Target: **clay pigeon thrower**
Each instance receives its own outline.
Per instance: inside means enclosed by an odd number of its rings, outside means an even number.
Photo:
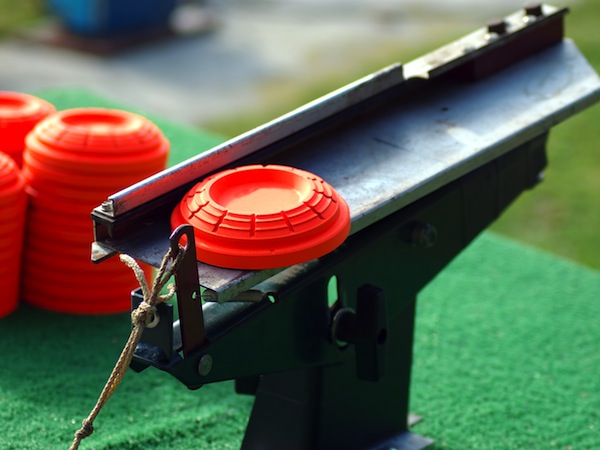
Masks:
[[[192,390],[222,380],[235,380],[237,392],[256,396],[242,445],[243,449],[341,449],[422,448],[432,441],[409,432],[409,393],[416,297],[420,291],[522,192],[537,185],[546,164],[545,147],[550,128],[599,100],[600,80],[572,42],[563,38],[564,9],[531,3],[525,8],[405,65],[394,64],[109,197],[92,212],[95,231],[92,258],[96,263],[121,252],[157,267],[169,247],[186,253],[176,273],[177,303],[160,305],[152,328],[146,329],[131,366],[137,371],[150,366],[168,372]],[[133,308],[141,301],[141,293],[132,293]]]

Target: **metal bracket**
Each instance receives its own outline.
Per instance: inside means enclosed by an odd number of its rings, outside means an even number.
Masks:
[[[202,307],[199,278],[198,277],[196,252],[193,228],[188,225],[181,225],[170,235],[170,243],[174,259],[181,250],[186,252],[175,274],[175,278],[177,289],[177,301],[180,323],[182,346],[184,357],[199,349],[206,341],[206,337]],[[182,240],[185,240],[183,248],[181,244]]]
[[[384,290],[371,285],[365,285],[358,288],[356,312],[348,308],[341,308],[333,318],[334,339],[355,344],[357,378],[362,380],[375,382],[380,380],[385,371],[386,349],[388,322]]]

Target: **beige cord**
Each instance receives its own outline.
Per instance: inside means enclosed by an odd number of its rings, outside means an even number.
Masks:
[[[70,450],[77,450],[82,440],[94,433],[93,422],[103,407],[114,392],[122,380],[126,371],[129,366],[144,329],[153,319],[157,304],[168,300],[173,297],[175,290],[174,285],[169,285],[167,294],[161,295],[161,291],[175,272],[185,254],[185,249],[179,246],[179,252],[170,266],[169,262],[172,258],[172,248],[167,252],[164,257],[151,289],[149,288],[143,271],[137,262],[132,257],[124,254],[120,255],[120,260],[133,270],[142,290],[143,299],[139,306],[131,314],[133,327],[130,336],[115,365],[94,407],[87,418],[83,420],[81,428],[75,434]]]

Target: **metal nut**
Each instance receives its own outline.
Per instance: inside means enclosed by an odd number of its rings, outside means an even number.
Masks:
[[[210,372],[212,369],[213,363],[213,359],[211,355],[207,354],[203,356],[202,357],[198,364],[198,372],[200,376],[207,376]]]

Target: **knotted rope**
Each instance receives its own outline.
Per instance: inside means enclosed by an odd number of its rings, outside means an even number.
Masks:
[[[166,301],[173,297],[176,288],[172,285],[167,286],[168,292],[162,296],[160,293],[177,269],[185,253],[185,248],[179,247],[178,253],[174,260],[169,264],[172,259],[172,248],[165,255],[150,290],[143,271],[134,258],[124,254],[120,255],[120,260],[132,270],[142,289],[143,299],[139,306],[131,314],[133,327],[130,335],[95,405],[87,418],[83,420],[81,428],[75,434],[70,450],[77,450],[82,440],[94,433],[93,422],[103,407],[121,382],[132,359],[145,327],[152,322],[158,303]]]

